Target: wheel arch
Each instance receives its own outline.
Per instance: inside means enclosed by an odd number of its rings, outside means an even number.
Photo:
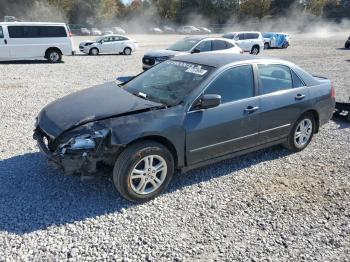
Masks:
[[[54,46],[47,48],[45,52],[45,58],[49,57],[48,56],[49,51],[54,50],[58,51],[61,55],[63,55],[62,51],[59,47],[55,46]]]
[[[314,116],[315,124],[316,125],[315,128],[315,133],[318,133],[319,131],[320,124],[319,113],[314,109],[310,109],[306,111],[301,114],[301,116],[306,114],[309,113],[313,115]]]
[[[128,143],[125,147],[126,148],[133,144],[138,143],[142,141],[150,141],[157,142],[161,144],[167,148],[172,155],[174,160],[174,165],[175,169],[179,168],[179,162],[178,153],[175,146],[174,145],[170,140],[163,136],[157,135],[146,135],[148,136],[143,136],[145,137],[138,138]]]

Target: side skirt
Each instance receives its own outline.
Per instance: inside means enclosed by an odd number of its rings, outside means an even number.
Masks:
[[[284,143],[286,141],[286,137],[282,139],[276,140],[268,143],[262,144],[258,146],[246,149],[215,158],[197,163],[194,164],[189,166],[183,167],[180,170],[180,172],[184,173],[190,170],[209,165],[215,163],[232,158],[243,155],[260,150],[266,148],[276,145]]]

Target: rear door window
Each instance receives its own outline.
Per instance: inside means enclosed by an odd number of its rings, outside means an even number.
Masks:
[[[294,88],[303,87],[306,85],[304,83],[297,74],[292,70],[290,71],[292,72],[293,86]]]
[[[220,95],[223,103],[225,103],[247,98],[254,96],[254,84],[253,71],[250,65],[241,66],[228,69],[212,82],[206,90],[204,94],[215,94]]]
[[[214,51],[218,50],[222,50],[227,49],[226,42],[221,40],[213,40],[212,43],[213,47],[212,45],[212,50]]]
[[[4,36],[2,26],[0,26],[0,38],[4,38]]]
[[[67,33],[66,32],[65,27],[61,26],[39,26],[40,30],[40,37],[67,37]]]
[[[291,71],[288,66],[273,64],[275,65],[258,65],[260,82],[260,94],[267,94],[283,90],[285,90],[293,88],[293,82],[292,78]]]

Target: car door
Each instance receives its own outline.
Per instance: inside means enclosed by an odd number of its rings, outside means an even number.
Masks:
[[[260,114],[259,137],[259,143],[265,143],[280,139],[287,136],[295,122],[299,117],[310,105],[309,98],[309,90],[298,76],[287,65],[273,64],[258,64],[257,66],[259,74],[259,93],[261,110]]]
[[[247,50],[247,47],[244,36],[244,33],[239,33],[234,39],[239,46],[240,46],[242,50],[246,51],[250,51],[249,47]]]
[[[186,133],[186,153],[187,161],[189,165],[245,149],[256,145],[258,136],[258,130],[259,98],[255,96],[255,86],[253,70],[251,65],[243,65],[230,68],[221,73],[205,90],[202,94],[213,94],[220,95],[222,100],[220,105],[216,107],[204,110],[197,110],[192,107],[186,115],[185,123]]]
[[[107,37],[103,38],[100,42],[99,48],[101,54],[102,53],[108,53],[112,52],[113,42],[109,41],[111,40],[110,37]]]
[[[5,38],[5,33],[3,28],[4,27],[0,26],[0,60],[10,59],[10,53],[8,45],[8,41],[6,37]]]

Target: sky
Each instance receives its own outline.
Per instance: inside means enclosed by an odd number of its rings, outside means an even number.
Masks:
[[[123,0],[121,1],[125,4],[129,4],[133,1],[131,0]]]

